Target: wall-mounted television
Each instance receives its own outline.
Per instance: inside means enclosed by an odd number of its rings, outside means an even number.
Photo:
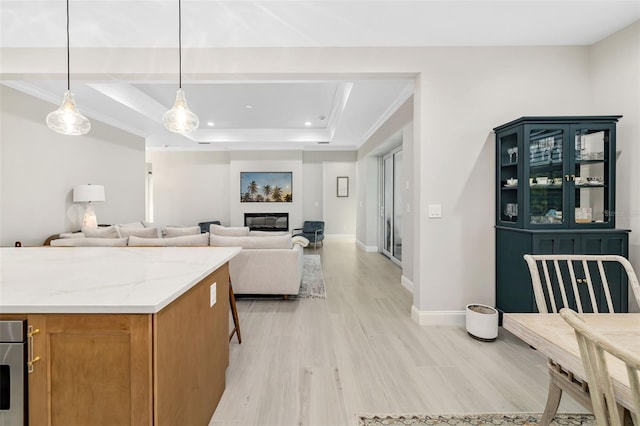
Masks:
[[[293,202],[292,185],[292,172],[240,172],[240,202]]]

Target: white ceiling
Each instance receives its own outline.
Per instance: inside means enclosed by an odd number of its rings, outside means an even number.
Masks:
[[[182,47],[421,46],[590,45],[640,19],[640,1],[587,0],[551,1],[485,0],[343,1],[322,0],[256,1],[208,1],[182,0],[183,26]],[[187,137],[171,134],[162,127],[161,116],[173,103],[176,85],[168,83],[117,81],[106,79],[102,81],[72,81],[72,88],[82,112],[89,116],[146,138],[148,149],[227,149],[356,149],[412,92],[410,80],[315,80],[206,82],[183,82],[190,108],[200,117],[200,129]],[[160,47],[177,47],[177,0],[70,0],[71,47],[139,48]],[[65,47],[65,0],[0,1],[0,48]],[[3,78],[2,83],[54,103],[59,103],[67,81],[38,80],[10,82]]]

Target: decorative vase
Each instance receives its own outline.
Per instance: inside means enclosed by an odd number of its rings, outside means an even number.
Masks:
[[[498,312],[495,308],[481,304],[470,304],[466,306],[466,329],[469,335],[472,337],[482,341],[494,341],[498,335],[498,326],[499,316]]]

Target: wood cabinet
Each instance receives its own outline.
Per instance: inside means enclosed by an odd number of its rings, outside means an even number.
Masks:
[[[495,128],[496,140],[496,307],[503,312],[535,312],[536,308],[529,271],[523,258],[523,254],[616,254],[628,257],[628,231],[615,229],[616,123],[621,116],[573,116],[569,117],[523,117]],[[607,271],[614,278],[610,284],[616,312],[628,312],[626,276],[620,271]]]
[[[30,326],[40,331],[33,336],[33,356],[39,357],[29,378],[29,422],[30,426],[171,425],[207,425],[225,388],[225,375],[228,364],[228,312],[228,264],[225,264],[156,314],[24,314]],[[215,283],[216,305],[211,306],[211,287]]]

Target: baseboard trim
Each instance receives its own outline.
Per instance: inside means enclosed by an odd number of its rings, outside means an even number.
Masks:
[[[414,289],[414,285],[412,281],[407,278],[405,277],[407,276],[402,275],[401,278],[401,283],[407,290],[413,294]]]
[[[368,246],[363,243],[359,240],[356,240],[356,245],[361,249],[366,252],[378,252],[378,247],[376,246]]]
[[[466,319],[465,311],[421,311],[417,309],[415,305],[413,305],[411,311],[411,316],[414,322],[418,323],[420,325],[465,325]]]

